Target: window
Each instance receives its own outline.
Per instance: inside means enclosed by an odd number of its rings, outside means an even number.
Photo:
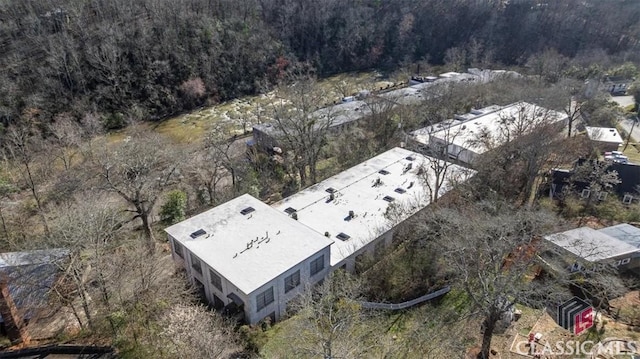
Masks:
[[[632,258],[626,258],[622,260],[621,261],[621,265],[625,265],[629,263],[630,263],[631,259]]]
[[[270,288],[261,293],[256,296],[257,307],[257,311],[259,311],[266,307],[268,305],[274,302],[274,298],[273,287],[270,287]]]
[[[629,194],[625,194],[623,199],[623,203],[626,204],[631,204],[633,200],[633,196]]]
[[[375,244],[374,251],[376,257],[380,256],[382,253],[385,247],[385,242],[383,241],[379,241],[379,242]]]
[[[588,198],[590,195],[590,190],[588,189],[584,189],[581,193],[581,197],[584,198]]]
[[[179,257],[184,258],[183,251],[182,252],[182,247],[178,242],[174,240],[173,242],[174,246],[174,251]]]
[[[295,288],[300,284],[300,272],[298,269],[297,271],[290,275],[286,277],[284,281],[285,283],[285,293],[286,293]]]
[[[191,267],[197,272],[201,274],[202,274],[202,271],[201,264],[198,258],[192,254],[190,255],[191,261]]]
[[[219,290],[222,291],[222,286],[221,277],[219,276],[211,270],[209,270],[211,283],[215,287]]]
[[[321,255],[321,256],[317,258],[310,263],[310,275],[312,276],[324,269],[324,255]]]

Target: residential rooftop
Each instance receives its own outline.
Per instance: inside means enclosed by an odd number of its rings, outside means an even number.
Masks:
[[[273,208],[252,196],[245,194],[198,215],[167,228],[166,232],[199,258],[236,286],[239,290],[248,295],[292,267],[333,243],[332,240],[288,217],[286,213]]]
[[[69,250],[57,248],[58,249],[33,250],[29,251],[0,253],[0,277],[8,280],[8,289],[16,305],[23,313],[24,318],[28,319],[32,318],[36,310],[47,306],[47,295],[54,284],[61,270],[62,260],[69,255]],[[4,321],[0,314],[0,322]]]
[[[629,224],[624,223],[604,228],[599,230],[599,232],[606,234],[619,240],[640,249],[640,228],[634,226]]]
[[[451,126],[432,133],[431,136],[480,154],[485,152],[492,147],[497,147],[508,141],[508,137],[514,138],[521,134],[526,134],[539,125],[555,123],[567,119],[566,115],[553,110],[549,110],[531,103],[519,102],[501,108],[489,107],[487,113],[483,113],[468,120],[455,123]],[[489,148],[486,143],[492,144]],[[477,140],[482,137],[482,141]]]
[[[430,88],[446,83],[476,81],[478,76],[466,73],[447,73],[445,77],[440,78],[433,82],[427,82],[384,92],[376,96],[372,96],[372,99],[367,101],[375,101],[377,96],[381,100],[391,101],[396,105],[411,105],[418,104],[427,98],[437,96],[436,92],[431,92]],[[340,103],[320,109],[314,112],[314,115],[322,118],[328,115],[334,116],[330,127],[334,127],[358,120],[371,114],[371,107],[363,100],[354,100]],[[252,127],[264,133],[273,134],[277,132],[277,126],[271,123],[256,124]]]
[[[449,119],[436,124],[421,128],[410,132],[413,140],[423,144],[428,144],[431,135],[453,128],[463,123],[483,116],[500,110],[503,107],[496,105],[493,105],[478,109],[472,109],[469,113],[463,114],[455,115],[453,119]]]
[[[587,132],[589,138],[594,141],[614,143],[622,144],[623,141],[616,128],[598,127],[591,127],[587,126],[585,128]]]
[[[394,148],[278,202],[272,206],[282,213],[295,211],[298,221],[322,235],[327,233],[334,243],[331,248],[331,265],[334,266],[383,234],[394,226],[427,206],[430,202],[430,196],[426,189],[424,179],[428,177],[432,186],[435,177],[429,167],[429,162],[438,160],[401,148]],[[455,181],[463,181],[476,172],[452,164],[448,169],[444,183],[440,191],[440,196],[449,191]],[[391,217],[385,215],[392,203],[404,210]],[[424,171],[420,175],[419,170],[424,164]]]
[[[575,229],[546,236],[545,239],[583,259],[593,262],[601,261],[636,252],[639,250],[637,247],[607,234],[607,231],[597,230],[587,227],[581,227]],[[615,233],[617,230],[615,229],[611,232]]]
[[[0,253],[0,268],[16,267],[30,265],[46,264],[54,262],[63,258],[69,254],[69,250],[60,248],[53,249],[34,250],[15,252],[8,252]]]

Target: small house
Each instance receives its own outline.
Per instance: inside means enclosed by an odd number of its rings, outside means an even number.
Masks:
[[[610,264],[622,270],[638,270],[640,267],[640,229],[628,224],[621,224],[597,230],[588,227],[582,227],[559,233],[546,236],[545,239],[559,250],[558,254],[562,255],[567,254],[574,257],[577,261],[585,261],[589,263],[593,263]],[[573,268],[574,271],[579,268]]]
[[[594,147],[603,152],[617,151],[622,144],[623,144],[623,140],[620,135],[616,128],[596,127],[591,127],[587,126],[586,129],[587,135],[591,141]]]

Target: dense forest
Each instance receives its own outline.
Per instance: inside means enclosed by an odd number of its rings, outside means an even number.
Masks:
[[[351,1],[327,0],[142,0],[138,1],[102,0],[5,1],[0,2],[0,119],[5,126],[18,120],[26,109],[37,110],[41,121],[49,122],[61,113],[79,119],[89,115],[98,116],[108,128],[118,128],[133,120],[158,120],[175,113],[260,91],[276,83],[288,67],[295,63],[304,63],[321,75],[374,68],[390,70],[420,60],[435,64],[452,63],[457,66],[524,65],[531,55],[552,49],[561,55],[577,59],[612,56],[624,61],[634,60],[640,36],[640,4],[632,0],[505,1],[501,0],[405,0],[389,1],[373,0]]]

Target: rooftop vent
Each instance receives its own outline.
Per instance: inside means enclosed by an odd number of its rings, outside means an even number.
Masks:
[[[200,229],[190,234],[190,236],[193,240],[194,239],[203,235],[206,234],[206,231],[202,229]]]
[[[297,212],[297,210],[291,207],[289,207],[284,210],[287,214],[291,215],[293,213]]]
[[[344,241],[348,240],[350,237],[350,236],[346,234],[341,232],[342,233],[339,233],[336,237],[341,240]]]
[[[390,202],[394,201],[394,198],[390,196],[386,195],[388,196],[383,197],[383,201],[384,200],[388,202]]]
[[[406,192],[406,190],[402,188],[396,188],[394,191],[397,193],[402,194]]]
[[[255,211],[256,210],[252,207],[248,207],[244,209],[239,212],[243,215],[246,215]]]
[[[332,194],[336,192],[337,192],[337,190],[331,187],[330,187],[325,190],[325,191]]]
[[[405,158],[407,159],[405,160],[414,161],[415,159],[415,158],[411,156],[409,156]]]
[[[391,173],[386,170],[382,169],[383,170],[381,170],[377,172],[383,175],[387,175]]]

